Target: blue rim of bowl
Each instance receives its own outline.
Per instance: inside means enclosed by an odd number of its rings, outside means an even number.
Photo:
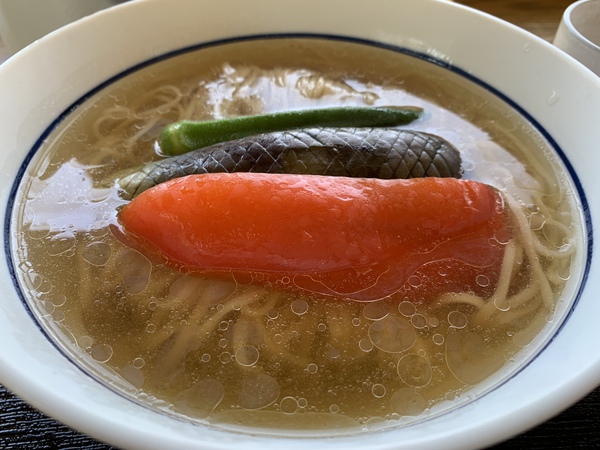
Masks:
[[[507,104],[527,120],[546,140],[564,165],[572,181],[581,204],[581,210],[584,220],[584,229],[587,240],[587,252],[580,282],[570,306],[561,322],[546,342],[522,365],[473,399],[460,404],[455,407],[400,426],[401,428],[413,426],[424,421],[432,420],[475,402],[508,382],[533,362],[558,335],[569,319],[579,301],[588,278],[591,264],[593,247],[593,227],[588,202],[582,185],[570,161],[552,136],[525,110],[518,104],[500,91],[459,67],[430,55],[403,47],[372,40],[348,36],[312,33],[281,33],[248,35],[216,40],[189,46],[157,56],[135,65],[113,76],[92,89],[75,101],[54,120],[39,137],[22,162],[11,188],[5,214],[4,233],[5,242],[4,249],[10,276],[16,291],[25,309],[40,331],[59,353],[72,363],[87,376],[123,398],[161,415],[203,426],[207,425],[189,421],[168,412],[153,408],[119,391],[102,380],[65,351],[61,347],[42,324],[39,318],[32,310],[22,290],[16,271],[13,258],[11,227],[16,197],[23,177],[31,161],[45,141],[58,125],[91,97],[117,81],[140,70],[165,60],[202,49],[241,42],[272,39],[322,39],[360,44],[404,54],[435,65],[454,73],[483,88]],[[361,431],[360,434],[391,431],[399,427],[393,426],[382,430],[370,431]],[[207,424],[218,430],[232,432],[232,430]],[[347,434],[357,435],[357,431],[348,430]]]

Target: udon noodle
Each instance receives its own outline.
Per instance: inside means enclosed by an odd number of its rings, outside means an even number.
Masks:
[[[284,429],[340,430],[376,428],[406,422],[455,405],[478,386],[481,393],[512,370],[535,351],[531,344],[565,308],[561,296],[568,296],[578,279],[582,227],[568,177],[545,141],[525,119],[482,88],[447,71],[417,58],[354,43],[294,39],[244,42],[195,51],[141,70],[91,98],[51,135],[24,182],[23,200],[16,214],[17,259],[28,299],[54,337],[90,371],[109,384],[124,385],[133,398],[167,412],[220,426],[248,426],[273,432]],[[334,301],[228,277],[218,278],[181,273],[165,264],[153,262],[115,238],[116,212],[124,202],[112,186],[121,172],[160,158],[156,137],[164,125],[182,119],[207,119],[319,105],[361,105],[368,104],[409,104],[424,107],[429,116],[416,125],[422,130],[443,136],[462,150],[466,177],[483,181],[502,190],[515,232],[506,245],[500,278],[489,299],[466,293],[446,293],[430,305],[408,298],[395,298],[369,303]]]

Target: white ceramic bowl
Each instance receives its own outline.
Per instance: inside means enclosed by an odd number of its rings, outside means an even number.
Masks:
[[[406,48],[429,55],[489,85],[530,115],[551,137],[569,161],[583,193],[587,194],[588,234],[591,244],[595,231],[591,224],[600,223],[600,186],[597,182],[600,154],[595,150],[600,139],[600,80],[574,60],[529,33],[494,18],[450,2],[431,0],[305,0],[301,2],[266,0],[145,0],[131,2],[78,21],[36,42],[0,66],[0,141],[0,201],[2,213],[6,215],[14,179],[40,135],[75,101],[113,76],[148,60],[196,44],[240,36],[287,33],[329,34],[357,38]],[[551,417],[595,388],[600,380],[600,329],[596,324],[600,313],[600,276],[597,257],[589,254],[587,279],[576,305],[548,345],[530,363],[497,388],[454,411],[408,427],[378,432],[328,438],[284,438],[238,434],[186,423],[141,407],[103,386],[74,365],[42,334],[17,294],[7,255],[0,261],[0,279],[3,286],[0,307],[0,382],[37,408],[80,431],[122,448],[162,449],[305,448],[308,444],[319,448],[402,449],[447,448],[467,449],[486,446],[518,433]],[[4,217],[3,249],[9,251],[8,217]]]

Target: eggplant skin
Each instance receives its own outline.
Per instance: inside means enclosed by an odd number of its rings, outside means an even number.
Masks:
[[[171,179],[193,174],[224,172],[253,172],[283,174],[304,174],[387,179],[404,179],[424,177],[447,177],[460,178],[462,174],[461,156],[458,150],[441,137],[423,132],[392,128],[310,128],[305,129],[266,133],[224,142],[183,154],[163,159],[149,164],[119,179],[120,196],[127,200],[154,186]]]

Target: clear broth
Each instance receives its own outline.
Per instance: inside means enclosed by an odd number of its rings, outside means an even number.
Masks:
[[[379,429],[413,422],[466,402],[504,380],[531,356],[560,320],[580,277],[582,224],[569,177],[551,147],[528,121],[484,88],[440,66],[409,55],[357,43],[315,39],[272,39],[247,41],[204,48],[158,62],[119,80],[84,102],[55,129],[37,153],[24,178],[14,222],[15,258],[24,293],[43,326],[74,360],[94,376],[138,402],[175,416],[214,426],[263,433],[343,433]],[[416,305],[407,300],[361,304],[336,301],[241,284],[232,279],[218,280],[181,274],[164,265],[157,265],[117,241],[111,232],[121,201],[110,182],[119,172],[162,157],[155,141],[163,125],[181,118],[200,120],[298,108],[337,105],[415,105],[426,109],[427,117],[408,127],[442,136],[461,150],[466,177],[496,186],[519,204],[536,239],[551,251],[539,259],[553,292],[551,306],[534,296],[518,306],[500,302],[485,311],[470,303]],[[511,285],[511,295],[527,290],[530,279]]]

